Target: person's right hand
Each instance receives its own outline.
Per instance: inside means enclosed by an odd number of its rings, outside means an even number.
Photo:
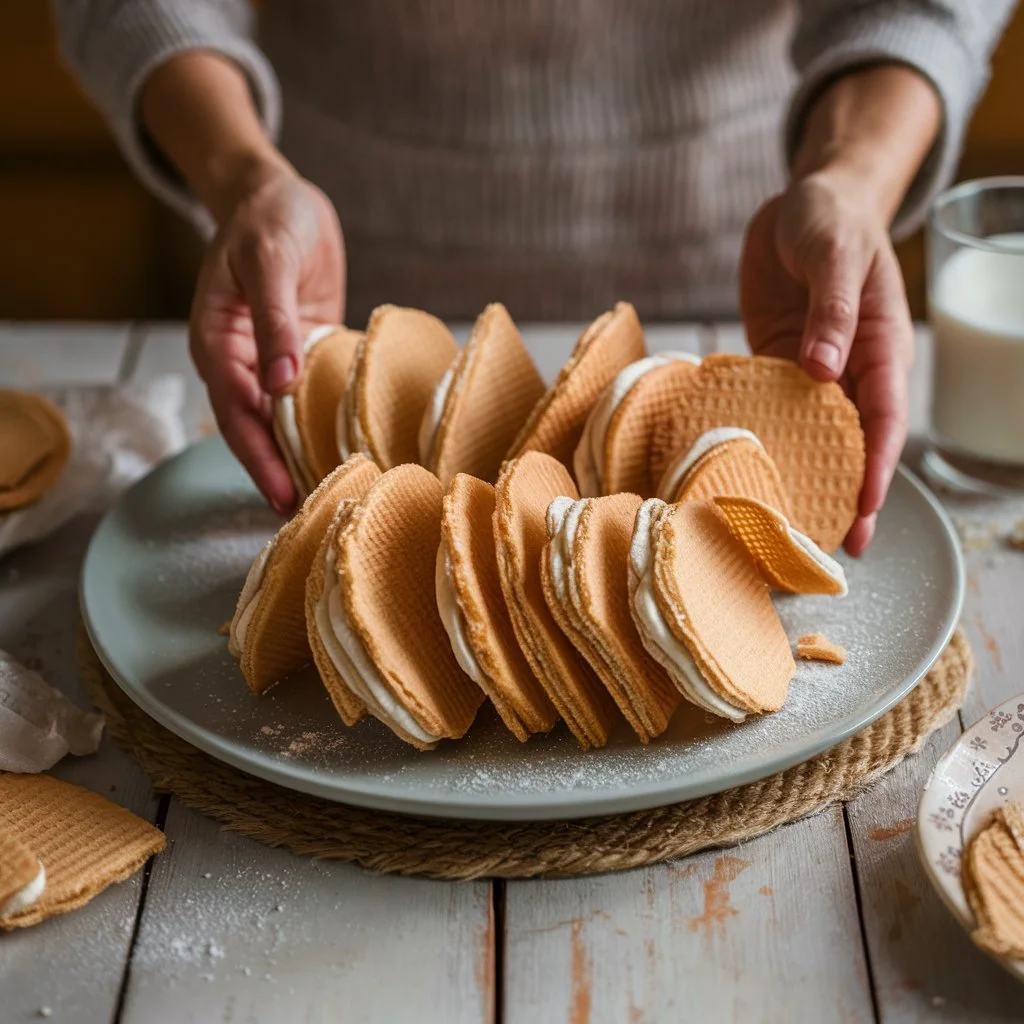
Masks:
[[[271,398],[290,392],[301,371],[304,334],[310,325],[342,321],[346,267],[342,234],[334,208],[325,195],[284,163],[262,170],[238,190],[238,196],[219,219],[221,225],[202,264],[191,311],[189,335],[193,361],[206,384],[216,420],[227,443],[271,505],[279,514],[286,514],[296,503],[296,492],[271,432]]]

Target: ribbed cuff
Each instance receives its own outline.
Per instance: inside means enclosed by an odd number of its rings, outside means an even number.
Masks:
[[[191,220],[205,237],[213,233],[215,223],[209,211],[165,162],[160,160],[147,139],[138,114],[138,96],[144,82],[155,68],[177,53],[202,49],[220,54],[236,62],[246,74],[259,115],[270,138],[276,138],[280,128],[281,108],[279,85],[270,64],[248,34],[250,18],[239,12],[249,7],[246,3],[231,11],[200,0],[151,0],[121,5],[116,15],[86,43],[85,50],[74,55],[76,62],[84,71],[95,100],[107,114],[124,154],[143,182],[159,197]]]
[[[893,222],[892,233],[898,239],[911,233],[921,222],[933,197],[952,179],[959,158],[965,130],[973,109],[988,80],[988,63],[979,60],[960,39],[952,26],[935,17],[915,12],[896,12],[880,17],[876,10],[859,12],[840,18],[822,35],[814,36],[814,53],[807,53],[811,39],[797,40],[793,57],[802,71],[801,82],[791,102],[786,121],[785,137],[787,162],[792,164],[808,110],[831,80],[855,68],[877,63],[901,63],[919,72],[931,82],[940,96],[943,108],[943,122],[940,134],[908,191]]]

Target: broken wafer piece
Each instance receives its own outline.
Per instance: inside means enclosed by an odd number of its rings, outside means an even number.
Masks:
[[[739,427],[718,427],[704,433],[667,469],[658,485],[657,496],[668,503],[707,500],[726,495],[755,498],[789,516],[791,512],[790,502],[775,463],[754,433]]]
[[[446,487],[457,473],[466,473],[491,483],[495,480],[505,455],[530,412],[545,392],[544,383],[515,326],[502,304],[495,303],[488,306],[477,320],[469,341],[461,350],[435,390],[422,420],[419,436],[420,463],[435,473]]]
[[[421,749],[429,749],[442,739],[464,736],[484,699],[483,691],[460,669],[439,615],[435,590],[435,566],[441,535],[443,491],[435,475],[411,463],[386,472],[340,523],[330,550],[334,558],[334,572],[325,572],[328,630],[322,638],[328,650],[343,652],[335,665],[341,680],[372,714],[405,741]]]
[[[502,592],[515,635],[536,677],[541,681],[560,716],[564,719],[583,749],[604,746],[618,717],[616,706],[600,680],[555,622],[544,596],[541,563],[547,539],[546,509],[557,497],[579,498],[573,482],[563,464],[542,452],[529,452],[504,464],[495,492],[494,534]]]
[[[238,661],[251,691],[262,694],[274,683],[298,671],[312,660],[305,619],[305,599],[306,583],[319,547],[340,501],[361,497],[381,474],[376,466],[364,456],[358,455],[348,460],[329,474],[304,502],[298,513],[271,538],[251,566],[239,597],[229,630],[229,650]]]
[[[35,854],[9,831],[0,831],[0,920],[10,917],[28,908],[38,900],[45,887],[45,868]]]
[[[962,876],[965,895],[976,919],[976,927],[971,937],[980,947],[1000,957],[1024,959],[1024,813],[1018,803],[1009,803],[996,810],[991,820],[968,844],[962,860]]]
[[[544,594],[556,622],[589,662],[642,742],[647,742],[665,730],[681,696],[662,666],[647,653],[630,615],[627,565],[634,521],[642,500],[637,495],[619,494],[613,496],[581,499],[556,498],[547,510],[549,540],[542,562]]]
[[[337,410],[336,441],[342,459],[359,452],[369,455],[384,471],[402,464],[415,463],[419,460],[419,430],[426,410],[442,377],[451,366],[458,350],[454,339],[445,325],[435,317],[420,310],[384,305],[374,310],[356,351],[344,397]]]
[[[783,705],[795,668],[789,644],[767,588],[751,558],[710,503],[687,502],[671,506],[655,498],[642,503],[637,514],[629,555],[629,581],[631,612],[643,643],[652,657],[664,667],[685,698],[714,714],[740,723],[748,714],[778,710]]]
[[[341,462],[336,437],[337,412],[344,395],[352,362],[362,335],[338,325],[322,325],[313,329],[305,338],[303,369],[294,392],[274,399],[272,422],[273,434],[301,501]]]
[[[643,358],[621,370],[599,398],[588,418],[573,457],[573,465],[580,492],[584,497],[629,492],[650,496],[655,488],[649,477],[649,444],[654,424],[663,416],[674,399],[675,382],[693,370],[700,362],[699,357],[684,352],[668,351]]]
[[[581,336],[551,388],[539,399],[509,450],[508,459],[529,451],[539,451],[550,455],[568,468],[572,466],[573,456],[591,411],[601,395],[621,370],[646,355],[643,331],[633,306],[628,303],[618,303],[615,308],[595,320]]]
[[[32,925],[52,916],[81,907],[109,885],[127,879],[139,869],[150,856],[163,850],[167,842],[163,832],[125,809],[88,790],[43,774],[24,774],[0,773],[0,834],[14,837],[36,859],[36,881],[7,914],[0,911],[0,930]]]
[[[22,508],[36,501],[57,482],[71,454],[71,437],[64,415],[55,405],[38,395],[19,391],[0,389],[0,512]]]
[[[660,480],[670,465],[704,433],[717,427],[736,427],[751,430],[774,460],[792,507],[791,521],[797,530],[811,537],[827,553],[840,545],[855,520],[865,464],[864,438],[857,410],[838,384],[815,382],[790,360],[756,356],[713,355],[705,358],[696,372],[679,383],[676,402],[668,415],[654,427],[651,444],[651,474]]]
[[[440,545],[438,549],[435,586],[439,612],[459,664],[491,700],[508,729],[523,742],[533,733],[550,731],[558,721],[558,714],[521,650],[507,612],[500,582],[494,536],[493,519],[496,505],[494,488],[490,484],[465,474],[457,474],[451,483],[444,497]]]
[[[734,535],[747,549],[767,583],[773,588],[793,593],[845,596],[848,591],[845,572],[838,562],[819,548],[812,540],[791,527],[783,514],[763,502],[747,497],[723,496],[713,500]]]
[[[797,643],[797,654],[801,659],[823,661],[838,664],[844,664],[847,654],[846,649],[839,644],[831,641],[822,632],[800,636]]]

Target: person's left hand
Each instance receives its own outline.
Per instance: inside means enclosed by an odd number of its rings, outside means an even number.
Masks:
[[[844,543],[849,554],[860,555],[868,545],[907,436],[909,372],[913,361],[914,334],[901,273],[883,218],[859,203],[856,186],[821,171],[792,184],[786,192],[771,199],[756,213],[748,228],[740,271],[740,304],[749,342],[754,353],[795,359],[813,379],[841,382],[858,407],[866,441],[866,465],[857,518]]]

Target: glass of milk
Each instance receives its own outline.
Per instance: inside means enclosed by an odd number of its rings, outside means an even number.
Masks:
[[[927,470],[955,488],[985,493],[1024,492],[1024,177],[1001,177],[961,183],[937,198],[930,212],[927,234],[929,320],[933,329],[934,347],[931,447],[924,458]]]

